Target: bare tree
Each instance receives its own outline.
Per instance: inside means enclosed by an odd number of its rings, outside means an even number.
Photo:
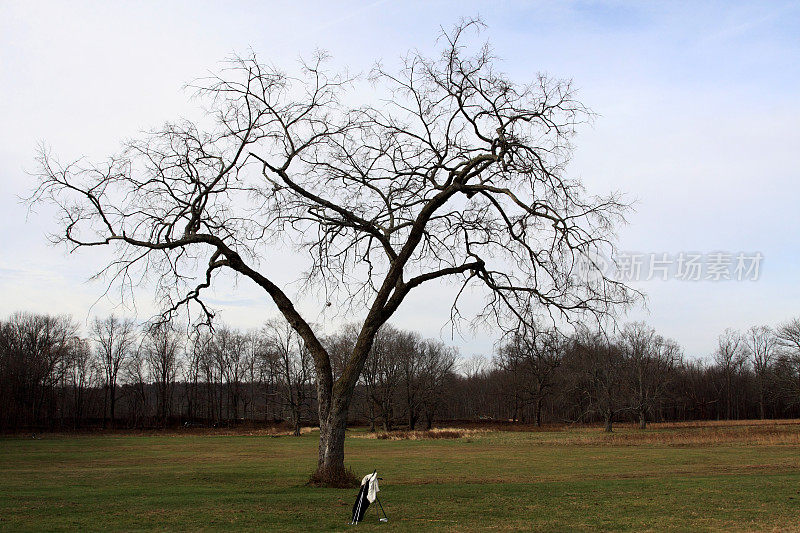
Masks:
[[[555,328],[544,328],[537,324],[530,324],[522,322],[505,343],[499,347],[497,360],[501,367],[512,374],[511,378],[516,383],[515,388],[519,390],[524,404],[533,405],[535,424],[540,427],[542,423],[542,410],[546,399],[551,395],[555,382],[556,373],[561,364],[568,340]]]
[[[403,360],[414,356],[404,353],[415,349],[415,344],[418,339],[412,334],[407,334],[388,324],[384,324],[380,329],[373,342],[362,373],[362,379],[366,392],[367,399],[371,413],[371,430],[374,430],[374,419],[379,417],[384,431],[393,429],[397,408],[397,397],[400,389],[403,384]]]
[[[756,382],[758,390],[759,418],[764,420],[765,416],[765,408],[767,389],[767,383],[770,371],[776,355],[776,344],[777,340],[774,331],[767,326],[754,326],[748,330],[745,339],[745,346],[750,358],[756,378]]]
[[[777,331],[777,340],[783,365],[788,370],[784,374],[785,376],[783,389],[787,392],[790,399],[790,403],[795,404],[800,403],[800,318],[795,318],[781,325]]]
[[[200,391],[201,369],[203,354],[207,340],[203,335],[197,334],[191,337],[190,342],[187,348],[186,359],[186,363],[184,367],[183,377],[185,385],[184,389],[186,408],[186,417],[193,424],[200,411]]]
[[[270,338],[263,329],[261,331],[253,332],[253,343],[252,348],[259,381],[262,389],[264,401],[264,421],[275,421],[279,414],[277,410],[278,402],[274,400],[279,396],[278,389],[278,357],[275,351]]]
[[[311,356],[306,346],[296,332],[285,320],[274,319],[267,322],[264,329],[269,345],[274,356],[275,372],[279,379],[279,383],[283,390],[283,399],[289,413],[289,419],[293,427],[295,436],[299,436],[304,413],[310,407],[311,395],[310,387],[313,383],[313,364]]]
[[[525,397],[528,383],[524,372],[525,361],[521,354],[514,344],[504,344],[498,349],[493,360],[494,365],[502,371],[500,376],[502,380],[499,392],[506,404],[510,405],[511,412],[510,419],[514,422],[521,420],[524,424],[526,420],[524,407],[526,403]]]
[[[222,373],[218,366],[218,362],[214,352],[215,348],[212,336],[209,332],[199,332],[196,338],[193,348],[197,353],[199,368],[201,374],[205,385],[205,409],[206,417],[210,422],[215,423],[223,419],[222,408],[222,399],[219,393],[223,382]]]
[[[98,366],[92,352],[91,345],[87,340],[75,337],[73,344],[67,382],[72,390],[72,409],[75,428],[79,425],[86,414],[88,404],[90,388],[97,386],[100,382]]]
[[[471,46],[467,34],[482,24],[467,20],[441,36],[441,53],[434,59],[410,52],[397,74],[376,66],[370,77],[379,103],[348,108],[349,91],[360,82],[326,71],[324,56],[303,64],[299,76],[288,75],[253,58],[235,58],[220,75],[197,83],[198,97],[205,98],[213,124],[206,128],[186,121],[169,124],[125,145],[121,153],[100,164],[61,164],[46,150],[40,155],[40,183],[32,201],[48,201],[60,207],[64,232],[58,238],[74,248],[112,247],[115,257],[104,270],[112,283],[131,283],[143,274],[155,281],[168,318],[185,305],[196,305],[209,320],[213,314],[201,296],[221,271],[249,278],[264,290],[306,345],[315,363],[321,440],[315,479],[324,484],[352,483],[343,466],[346,419],[355,387],[376,334],[414,289],[446,277],[485,289],[488,299],[480,318],[501,322],[519,317],[518,309],[533,307],[570,320],[582,315],[604,316],[635,296],[627,287],[607,277],[595,259],[600,254],[610,257],[614,229],[626,209],[617,196],[599,198],[585,194],[580,182],[563,175],[575,127],[589,118],[569,82],[539,76],[530,83],[518,85],[496,70],[489,46]],[[346,310],[364,310],[354,348],[337,379],[319,334],[274,279],[272,265],[260,260],[276,255],[275,241],[294,246],[311,260],[303,281],[326,290],[328,301]],[[450,317],[460,319],[457,296]]]
[[[227,327],[217,328],[211,338],[208,348],[216,366],[218,374],[227,394],[226,403],[227,419],[235,423],[241,417],[239,408],[242,401],[244,383],[247,367],[246,357],[248,340],[246,335],[239,331]]]
[[[115,426],[115,413],[117,394],[117,384],[120,371],[130,357],[136,341],[136,334],[133,321],[126,319],[121,319],[113,315],[104,319],[96,318],[92,326],[92,333],[96,348],[97,358],[104,377],[104,403],[103,424],[105,428],[110,414],[111,427]]]
[[[425,417],[425,424],[427,429],[431,429],[435,418],[442,410],[442,404],[448,392],[452,387],[448,386],[454,377],[454,370],[459,353],[455,349],[445,346],[442,342],[428,339],[420,344],[420,374],[419,379],[421,383],[420,406]]]
[[[0,390],[0,399],[4,400],[0,421],[0,428],[4,425],[21,427],[39,425],[48,420],[52,421],[56,405],[54,392],[57,385],[64,383],[68,371],[78,327],[69,316],[55,316],[26,313],[16,313],[0,325],[0,365],[2,369],[4,390]]]
[[[631,377],[631,406],[636,412],[638,416],[640,429],[646,429],[648,417],[659,401],[664,399],[669,382],[670,372],[680,360],[680,347],[674,341],[664,338],[657,334],[655,330],[642,322],[627,324],[621,333],[621,343],[626,355],[630,367]]]
[[[457,411],[468,415],[455,415],[459,418],[471,418],[475,420],[485,420],[491,418],[492,408],[490,400],[492,394],[496,395],[491,378],[493,373],[491,364],[488,358],[482,355],[474,355],[457,362],[457,375],[463,376],[461,380],[461,394],[456,399],[456,403],[462,411]]]
[[[747,354],[744,339],[740,333],[732,329],[726,329],[718,339],[718,347],[714,355],[714,359],[716,363],[722,370],[724,377],[726,416],[727,419],[733,419],[732,412],[733,382],[734,378],[742,369],[746,361]]]
[[[572,356],[568,369],[578,378],[579,390],[588,398],[588,409],[603,417],[605,432],[612,432],[615,416],[630,406],[626,403],[625,376],[625,361],[622,349],[603,333],[582,331],[573,339]]]
[[[392,358],[398,362],[402,390],[401,395],[408,429],[413,430],[416,426],[421,414],[423,397],[426,386],[425,379],[423,375],[424,370],[426,346],[420,335],[414,332],[406,331],[399,331],[391,346]]]
[[[262,337],[256,331],[249,331],[243,335],[243,354],[242,361],[243,365],[244,389],[242,397],[243,409],[243,416],[245,420],[251,420],[256,418],[254,412],[256,404],[257,390],[259,383],[263,383],[265,377],[262,364],[262,352],[264,345]]]
[[[800,357],[800,318],[795,318],[779,326],[777,333],[777,339],[778,343],[783,350],[791,354],[795,357]]]
[[[142,339],[124,367],[125,381],[132,392],[126,395],[130,422],[135,426],[147,419],[151,416],[150,409],[150,400],[148,396],[148,385],[149,381],[147,357],[143,346],[144,342]]]
[[[172,413],[172,404],[176,378],[180,367],[179,357],[182,346],[182,341],[176,329],[169,323],[161,323],[153,324],[148,330],[144,340],[144,352],[148,370],[156,391],[156,416],[161,424],[166,424]]]

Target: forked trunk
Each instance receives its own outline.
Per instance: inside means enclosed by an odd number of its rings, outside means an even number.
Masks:
[[[320,344],[321,355],[315,358],[318,373],[317,382],[320,435],[317,471],[312,476],[310,482],[316,485],[347,488],[358,486],[358,480],[352,472],[345,469],[344,462],[344,449],[348,411],[356,383],[372,344],[378,325],[373,328],[365,328],[360,335],[350,360],[335,383],[327,355]]]

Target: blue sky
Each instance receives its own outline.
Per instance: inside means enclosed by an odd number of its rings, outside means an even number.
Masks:
[[[322,47],[333,55],[335,65],[363,73],[379,58],[390,67],[407,49],[433,50],[440,26],[450,27],[460,16],[481,16],[488,26],[483,36],[491,41],[503,69],[515,80],[526,81],[540,71],[574,80],[582,101],[599,115],[593,125],[581,131],[571,169],[593,192],[624,191],[637,207],[619,236],[621,249],[645,252],[761,251],[765,258],[758,282],[642,282],[636,286],[649,294],[647,309],[632,310],[630,319],[643,319],[684,345],[689,356],[705,356],[712,352],[717,335],[726,327],[744,328],[757,324],[775,325],[800,313],[800,215],[796,205],[800,190],[800,6],[781,2],[312,2],[176,2],[162,3],[80,2],[60,3],[7,1],[0,4],[0,113],[5,127],[0,131],[0,243],[0,316],[19,310],[72,313],[79,321],[114,308],[114,298],[101,298],[103,285],[86,282],[101,261],[95,254],[71,255],[46,243],[45,232],[54,229],[50,213],[41,210],[29,216],[16,197],[29,191],[36,145],[43,140],[64,157],[102,157],[115,151],[120,140],[146,128],[194,111],[181,86],[211,69],[232,52],[253,49],[263,61],[290,66],[301,55]],[[464,355],[490,352],[494,338],[490,330],[452,338],[444,326],[451,287],[443,286],[412,297],[393,322],[458,345]],[[254,328],[275,312],[255,287],[242,283],[221,287],[213,296],[228,323]],[[141,319],[152,313],[151,293],[141,290],[135,306]],[[341,319],[314,315],[318,303],[307,298],[303,305],[328,328]],[[278,276],[288,282],[292,271],[288,264]]]

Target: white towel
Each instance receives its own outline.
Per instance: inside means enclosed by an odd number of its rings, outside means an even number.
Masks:
[[[361,483],[362,486],[368,483],[367,496],[368,501],[372,503],[376,500],[377,496],[377,492],[379,492],[378,479],[377,472],[364,476]]]

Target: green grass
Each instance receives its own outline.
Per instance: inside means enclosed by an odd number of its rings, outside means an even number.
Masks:
[[[377,467],[384,480],[380,494],[390,523],[377,524],[373,507],[358,529],[366,531],[605,530],[796,530],[800,521],[800,424],[782,427],[761,425],[757,436],[746,427],[715,431],[700,427],[661,427],[644,432],[624,427],[609,437],[594,429],[573,429],[555,432],[486,432],[455,440],[383,440],[349,437],[347,444],[348,463],[360,476]],[[297,437],[186,435],[113,435],[0,439],[0,530],[345,530],[356,491],[305,487],[316,458],[316,434]]]

